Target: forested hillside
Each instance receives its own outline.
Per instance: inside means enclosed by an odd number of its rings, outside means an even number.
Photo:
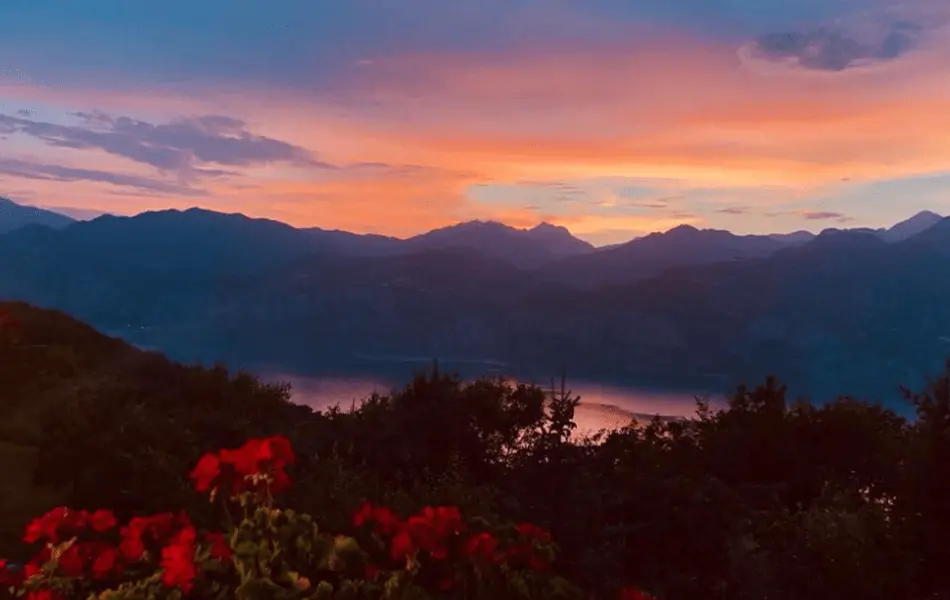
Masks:
[[[17,539],[28,518],[60,503],[84,509],[111,508],[120,517],[187,508],[199,522],[212,520],[212,506],[193,490],[185,475],[206,451],[239,446],[250,437],[286,435],[298,455],[285,505],[317,515],[330,531],[351,531],[350,514],[366,500],[409,514],[427,505],[456,505],[465,515],[497,521],[530,521],[550,529],[560,551],[552,570],[599,598],[614,598],[631,581],[657,597],[672,599],[923,599],[947,597],[950,581],[946,566],[950,556],[950,371],[908,401],[917,413],[912,421],[858,399],[843,399],[820,406],[790,403],[777,379],[734,391],[727,411],[713,414],[701,405],[694,420],[640,425],[577,443],[568,442],[575,399],[568,394],[546,407],[543,390],[493,381],[464,382],[443,372],[420,375],[396,394],[374,397],[353,411],[316,412],[289,403],[287,388],[259,383],[252,375],[184,366],[106,337],[63,314],[5,302],[0,337],[0,404],[5,418],[0,433],[3,466],[2,555],[23,561],[32,551]]]

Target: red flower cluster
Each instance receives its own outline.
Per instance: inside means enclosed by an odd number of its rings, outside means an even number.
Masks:
[[[448,552],[446,544],[451,537],[460,534],[465,528],[458,508],[441,506],[435,508],[427,507],[418,514],[411,517],[401,526],[392,540],[391,555],[394,560],[402,560],[414,555],[420,550],[426,551],[433,560],[444,560],[447,556]]]
[[[107,578],[117,572],[117,563],[118,553],[113,546],[100,540],[88,541],[78,539],[89,532],[104,533],[115,528],[118,523],[113,513],[107,510],[87,511],[70,509],[66,507],[56,507],[27,525],[23,538],[26,543],[45,541],[49,544],[59,544],[68,540],[73,540],[61,553],[57,562],[57,569],[60,574],[69,577],[78,577],[88,573],[93,578],[99,580]],[[27,578],[40,572],[43,565],[52,558],[51,548],[47,544],[24,568],[22,574]]]
[[[458,508],[445,506],[424,508],[420,513],[403,521],[389,509],[366,502],[353,514],[353,524],[358,527],[366,525],[371,525],[375,533],[382,536],[392,536],[390,550],[392,560],[401,561],[413,557],[421,550],[426,551],[433,560],[444,560],[448,553],[447,542],[465,530]]]
[[[22,569],[11,569],[0,559],[0,587],[23,585],[27,579],[45,572],[68,578],[88,577],[95,581],[118,579],[130,566],[141,565],[130,571],[146,572],[149,567],[159,567],[163,584],[187,594],[195,589],[202,566],[196,561],[199,545],[204,544],[211,559],[226,562],[234,559],[226,533],[206,531],[201,538],[185,512],[138,516],[120,526],[113,512],[106,510],[89,511],[58,507],[28,524],[23,539],[30,543],[45,542],[36,557]],[[489,531],[469,531],[457,506],[427,507],[404,521],[389,509],[366,502],[353,515],[353,525],[370,529],[389,559],[436,575],[437,588],[447,591],[458,584],[460,572],[451,558],[464,559],[478,570],[493,565],[540,570],[550,570],[550,558],[544,554],[553,538],[548,530],[526,522],[516,526],[515,538],[504,545]],[[252,439],[240,448],[205,454],[190,475],[198,491],[207,492],[225,488],[234,496],[243,492],[282,491],[290,482],[283,469],[294,461],[294,454],[286,437]],[[28,591],[27,600],[60,600],[56,592],[45,587]],[[620,600],[655,600],[652,596],[634,588],[625,588]],[[379,578],[379,563],[365,565],[364,575],[369,581]],[[302,577],[300,590],[309,588],[309,581]]]
[[[211,558],[221,561],[227,561],[231,560],[233,556],[233,552],[224,534],[219,532],[209,532],[205,534],[205,541],[210,544],[209,554]]]
[[[385,507],[376,506],[368,502],[364,502],[359,510],[353,514],[353,525],[359,527],[365,525],[374,525],[374,530],[381,535],[391,535],[397,532],[402,524],[401,520],[389,509]]]
[[[34,543],[41,540],[45,540],[55,544],[78,535],[88,529],[98,532],[105,532],[115,527],[117,522],[113,512],[106,510],[98,510],[91,513],[84,510],[77,511],[64,507],[57,507],[52,509],[44,515],[31,521],[27,526],[23,539],[26,543]]]
[[[620,600],[657,600],[655,597],[635,587],[626,587],[621,592]]]
[[[263,483],[272,494],[280,493],[289,487],[291,481],[284,470],[286,466],[293,463],[295,459],[289,440],[281,435],[268,438],[251,439],[238,449],[222,450],[216,453],[207,453],[201,458],[189,477],[194,483],[196,491],[203,492],[213,491],[224,488],[232,497],[246,491],[260,491]]]
[[[509,548],[507,552],[507,558],[510,563],[519,566],[527,565],[532,569],[540,571],[546,571],[550,569],[550,562],[547,557],[541,556],[537,553],[538,546],[552,543],[552,536],[547,530],[536,525],[528,523],[522,523],[517,526],[517,531],[521,539],[519,543]]]
[[[63,597],[57,592],[48,588],[42,588],[40,589],[30,590],[26,596],[26,600],[59,600]]]
[[[498,553],[498,539],[486,531],[470,536],[463,545],[463,553],[468,556],[473,560],[480,563],[486,563],[497,562],[501,556]]]
[[[505,562],[538,570],[549,570],[550,561],[537,553],[537,545],[551,543],[552,539],[548,531],[538,526],[526,523],[516,526],[520,541],[501,552],[499,540],[489,532],[474,532],[466,537],[461,537],[466,528],[458,508],[449,506],[429,507],[403,521],[389,509],[366,502],[353,514],[353,524],[358,527],[369,525],[378,536],[390,536],[390,557],[397,562],[414,557],[421,551],[425,551],[430,558],[436,561],[446,560],[454,540],[459,540],[458,549],[461,556],[481,565]],[[371,567],[372,573],[376,574],[376,567]]]
[[[186,593],[194,588],[194,581],[199,573],[199,568],[195,561],[198,535],[187,514],[183,512],[176,516],[169,512],[146,517],[136,517],[131,520],[128,526],[121,529],[122,540],[120,547],[123,558],[131,562],[143,560],[147,555],[147,547],[151,545],[160,549],[160,565],[162,569],[162,582],[168,587],[177,587]],[[209,533],[204,534],[204,541],[210,545],[209,552],[210,556],[218,560],[231,560],[232,552],[223,533]]]
[[[148,559],[150,555],[160,557],[163,583],[169,587],[177,587],[186,592],[193,588],[193,582],[198,573],[195,557],[197,546],[197,533],[186,513],[175,514],[169,513],[135,517],[117,531],[117,544],[93,535],[114,531],[119,524],[112,512],[103,509],[93,512],[72,510],[66,507],[58,507],[28,524],[23,540],[28,542],[47,541],[36,556],[20,571],[7,570],[5,562],[0,563],[0,583],[19,586],[26,579],[40,573],[44,565],[52,559],[54,545],[64,544],[56,564],[56,574],[70,578],[87,576],[95,580],[103,580],[122,573],[125,567]],[[230,548],[222,533],[207,533],[204,540],[210,545],[210,556],[220,560],[229,560],[232,556]],[[116,533],[112,533],[112,539],[116,541]],[[94,539],[87,539],[92,533]]]
[[[194,527],[190,525],[186,525],[179,530],[168,545],[161,550],[161,566],[163,570],[162,579],[165,587],[177,587],[187,594],[194,586],[193,582],[199,571],[195,561],[197,533]]]
[[[162,513],[154,515],[133,517],[128,524],[120,529],[121,540],[119,549],[124,560],[131,563],[145,559],[148,543],[159,548],[168,542],[178,529],[190,526],[190,520],[187,514],[183,512],[176,516],[171,513]]]

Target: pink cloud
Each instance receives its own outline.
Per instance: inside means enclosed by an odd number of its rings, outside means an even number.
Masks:
[[[543,44],[536,39],[520,48],[483,52],[370,56],[315,97],[292,89],[241,89],[239,85],[139,93],[0,83],[0,96],[55,105],[71,110],[103,110],[155,123],[213,114],[241,119],[253,133],[305,151],[342,169],[331,172],[299,165],[235,165],[236,176],[203,181],[204,203],[301,224],[406,235],[464,218],[496,218],[527,226],[545,217],[594,237],[608,231],[641,232],[687,222],[700,224],[715,212],[738,204],[733,191],[690,216],[675,216],[691,202],[683,191],[694,187],[744,189],[740,205],[751,210],[729,216],[739,222],[763,207],[793,203],[816,191],[834,188],[845,177],[855,182],[897,178],[950,169],[950,72],[942,60],[948,47],[940,29],[931,30],[916,48],[897,59],[831,73],[820,73],[750,54],[747,46],[656,30],[620,41],[607,26],[602,42]],[[553,180],[569,184],[604,178],[667,179],[674,201],[641,214],[593,211],[582,203],[554,214],[547,206],[529,211],[533,196],[525,189],[519,203],[492,207],[471,199],[467,191],[473,185]],[[71,168],[106,171],[120,164],[96,151],[59,149],[49,158]],[[77,202],[109,210],[122,202],[106,181],[87,181],[77,187]],[[182,206],[189,198],[174,194],[154,198],[140,194],[128,200],[128,207]],[[609,194],[588,184],[578,185],[586,199],[610,209]],[[32,189],[58,196],[67,189],[53,181],[38,181]],[[141,176],[150,174],[125,162],[121,172]],[[379,163],[350,168],[354,163]]]

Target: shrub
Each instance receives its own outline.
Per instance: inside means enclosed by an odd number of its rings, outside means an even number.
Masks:
[[[17,569],[0,560],[0,581],[14,596],[37,600],[64,600],[72,597],[123,600],[163,598],[316,599],[429,599],[586,598],[579,589],[550,572],[557,548],[549,532],[535,524],[497,525],[482,519],[464,519],[457,506],[428,507],[404,519],[386,507],[366,501],[354,513],[349,534],[332,534],[321,530],[313,516],[275,507],[274,501],[291,483],[287,470],[296,460],[288,439],[278,436],[247,441],[242,447],[203,455],[190,474],[195,490],[220,504],[224,529],[199,531],[186,511],[135,516],[123,524],[107,508],[92,511],[58,507],[27,524],[24,542],[41,545],[31,562]],[[650,596],[631,587],[622,593],[623,600],[643,600]]]

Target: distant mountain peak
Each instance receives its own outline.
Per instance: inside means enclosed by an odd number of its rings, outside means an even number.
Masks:
[[[926,220],[937,221],[942,220],[944,216],[929,210],[924,210],[917,213],[905,221],[918,221],[922,219]]]
[[[8,198],[0,197],[0,233],[10,232],[31,225],[38,225],[58,229],[65,227],[75,222],[71,217],[52,211],[32,206],[19,204]]]
[[[944,217],[930,210],[924,210],[919,212],[907,219],[896,224],[880,233],[881,237],[886,241],[891,243],[903,241],[915,236],[932,227],[942,220]]]
[[[694,226],[687,224],[681,224],[670,229],[665,233],[674,235],[681,234],[695,234],[700,232],[700,230]]]
[[[545,221],[540,223],[534,227],[529,230],[531,231],[538,232],[542,232],[546,231],[551,232],[565,232],[570,233],[566,227],[562,226],[555,225]]]
[[[788,233],[780,234],[772,234],[767,237],[786,244],[795,245],[799,245],[808,242],[816,237],[814,233],[804,230],[799,230]]]
[[[487,219],[475,219],[468,221],[462,222],[456,225],[458,227],[488,227],[510,229],[514,229],[498,221]]]
[[[494,258],[502,258],[522,267],[533,267],[550,262],[559,257],[586,253],[593,250],[593,245],[576,238],[565,228],[543,223],[531,229],[520,229],[492,220],[472,220],[433,230],[406,240],[409,247],[418,250],[458,248],[469,248],[478,250]]]

